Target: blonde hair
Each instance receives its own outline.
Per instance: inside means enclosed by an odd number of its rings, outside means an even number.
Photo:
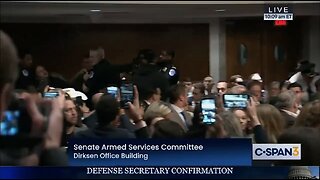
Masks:
[[[150,124],[153,119],[159,117],[164,117],[170,113],[171,113],[171,109],[167,106],[164,104],[160,102],[154,102],[150,104],[150,105],[145,112],[144,116],[144,120],[148,123],[146,124]]]
[[[279,110],[277,109],[273,106],[269,104],[261,104],[257,106],[257,114],[260,121],[267,134],[268,140],[268,141],[272,143],[276,143],[278,138],[284,129],[285,127],[285,121]]]
[[[320,127],[320,100],[315,100],[315,101],[308,103],[305,105],[303,107],[295,123],[295,126],[315,127]]]
[[[225,111],[219,114],[220,116],[223,120],[223,125],[225,130],[226,130],[229,137],[242,137],[244,136],[243,133],[240,122],[233,112],[227,111]]]

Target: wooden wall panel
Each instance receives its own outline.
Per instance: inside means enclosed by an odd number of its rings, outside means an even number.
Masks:
[[[303,19],[296,18],[295,21],[289,21],[287,27],[275,27],[272,21],[264,21],[260,19],[253,18],[249,19],[230,19],[227,21],[226,34],[226,40],[227,78],[235,74],[240,74],[244,76],[244,78],[248,78],[251,73],[259,72],[267,85],[272,81],[277,80],[282,81],[288,78],[288,76],[294,69],[297,62],[302,58],[302,30],[300,25]],[[240,64],[239,57],[239,47],[240,43],[246,44],[248,51],[248,62],[243,65]],[[274,47],[277,45],[281,45],[285,50],[286,58],[282,61],[276,61],[274,54]]]
[[[248,28],[245,23],[238,22],[232,25],[227,28],[226,52],[227,62],[227,80],[232,75],[236,74],[240,74],[244,77],[248,77],[251,74],[255,72],[262,73],[261,58],[260,53],[261,49],[261,45],[259,40],[260,38],[260,34],[255,32],[255,27]],[[240,44],[246,45],[247,51],[247,60],[245,64],[241,64],[239,56],[240,56]]]
[[[190,77],[194,80],[200,80],[209,73],[209,26],[206,24],[165,24],[143,25],[136,25],[124,24],[122,25],[110,24],[19,24],[1,24],[1,28],[12,37],[19,50],[27,48],[31,50],[33,54],[35,63],[45,65],[49,71],[58,72],[70,79],[80,68],[80,63],[84,54],[91,48],[101,46],[105,48],[106,52],[106,56],[113,64],[121,64],[131,62],[141,48],[150,48],[159,53],[161,49],[172,49],[176,51],[176,56],[174,64],[181,70],[181,78]]]

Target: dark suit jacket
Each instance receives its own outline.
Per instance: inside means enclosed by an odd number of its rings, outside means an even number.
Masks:
[[[184,112],[186,118],[186,122],[188,127],[187,129],[184,124],[185,124],[183,119],[181,119],[180,115],[174,110],[171,104],[170,104],[167,106],[171,109],[173,117],[172,121],[176,122],[177,123],[182,127],[185,132],[187,132],[192,125],[192,118],[190,114],[185,111]]]
[[[118,128],[113,127],[109,125],[109,126],[102,127],[98,127],[91,129],[85,130],[87,131],[81,131],[75,134],[75,137],[78,138],[99,138],[110,139],[129,138],[136,138],[135,134],[126,129]]]
[[[97,126],[97,117],[96,112],[93,112],[92,114],[87,117],[82,121],[84,125],[85,124],[88,128],[93,128]]]
[[[119,128],[127,129],[131,132],[134,132],[135,130],[135,129],[134,125],[130,122],[129,118],[125,115],[121,115],[120,118],[120,124]],[[90,116],[86,117],[83,121],[83,124],[86,124],[88,128],[94,128],[98,125],[96,112],[93,112]]]
[[[281,114],[283,117],[286,123],[286,128],[288,128],[292,126],[295,122],[296,118],[292,116],[291,116],[285,112],[280,110]]]
[[[139,138],[143,138],[141,139],[148,138],[149,138],[149,132],[147,127],[142,127],[144,128],[137,129],[135,132],[136,137]]]
[[[144,113],[146,111],[149,106],[149,104],[144,100],[143,100],[140,102],[140,106],[144,109]]]
[[[32,68],[25,68],[19,67],[19,73],[18,78],[16,82],[15,88],[18,89],[27,89],[27,90],[31,88],[36,89],[36,85],[35,70],[32,66]]]
[[[159,71],[157,66],[155,65],[148,64],[140,67],[134,74],[132,78],[133,83],[138,87],[140,97],[145,98],[146,93],[151,89],[160,88],[161,92],[161,96],[162,100],[165,100],[166,94],[167,89],[168,91],[169,86],[169,82],[164,75],[160,72]]]
[[[97,126],[84,131],[79,131],[81,132],[76,133],[74,137],[79,138],[104,138],[108,139],[127,138],[149,138],[149,133],[147,127],[145,127],[138,129],[133,129],[136,128],[132,125],[127,125],[131,122],[126,123],[128,124],[123,124],[123,127],[116,128],[111,126],[101,127]],[[121,116],[122,118],[127,117],[125,116]],[[129,121],[128,117],[126,121]]]
[[[109,61],[105,60],[101,60],[98,64],[94,65],[92,71],[93,72],[93,76],[86,81],[86,85],[89,89],[89,94],[92,95],[99,92],[99,90],[111,85],[116,86],[120,86],[121,82],[120,75],[121,72],[128,72],[130,71],[132,66],[131,64],[121,65],[114,65],[109,63]]]

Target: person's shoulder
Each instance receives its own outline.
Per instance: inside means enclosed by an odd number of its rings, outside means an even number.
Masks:
[[[169,68],[168,73],[170,76],[176,76],[178,73],[178,71],[176,67],[175,66],[171,66],[173,67]]]
[[[320,100],[320,93],[315,93],[311,95],[310,100],[311,101]]]
[[[98,71],[102,69],[110,66],[110,63],[106,62],[108,61],[102,60],[100,61],[96,64],[93,66],[92,71]]]
[[[172,104],[168,102],[164,102],[164,106],[165,104],[170,110],[175,111],[175,109],[172,105]]]
[[[88,127],[84,124],[80,127],[76,127],[75,129],[75,133],[78,133],[79,132],[88,130]]]
[[[93,137],[95,136],[92,129],[87,128],[87,129],[80,130],[75,133],[75,137],[78,138]]]
[[[116,133],[117,131],[118,137],[116,138],[135,138],[135,137],[134,133],[130,132],[128,129],[120,128],[115,128]]]
[[[109,126],[110,127],[105,127],[101,129],[99,128],[95,128],[82,131],[78,132],[76,135],[76,137],[81,138],[85,138],[83,137],[90,138],[105,138],[110,139],[129,138],[135,138],[135,134],[126,129],[113,127]]]
[[[317,75],[313,77],[313,81],[315,82],[320,79],[320,75]]]
[[[287,113],[287,112],[280,110],[280,114],[282,115],[285,120],[290,120],[295,119],[295,118]]]

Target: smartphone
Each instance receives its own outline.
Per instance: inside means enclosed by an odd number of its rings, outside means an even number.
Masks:
[[[7,110],[5,111],[1,121],[0,122],[0,147],[13,147],[17,148],[26,147],[33,147],[43,142],[43,136],[39,135],[35,135],[31,134],[32,120],[27,110],[25,101],[21,99],[17,99],[12,101],[9,106]]]
[[[250,95],[246,94],[224,94],[223,96],[223,100],[224,108],[228,109],[232,108],[236,108],[243,109],[247,108],[247,103],[250,98]]]
[[[0,122],[0,135],[3,136],[8,136],[25,135],[30,133],[31,131],[31,127],[32,121],[27,111],[25,101],[20,99],[16,100],[9,105],[8,110],[5,111],[3,119]]]
[[[117,98],[118,94],[118,88],[114,86],[110,86],[109,88],[108,86],[106,91],[108,95],[109,94],[113,96],[115,98]]]
[[[47,92],[43,93],[43,98],[50,99],[57,98],[55,97],[59,96],[59,92]]]
[[[18,124],[20,116],[20,111],[16,110],[17,111],[5,111],[4,116],[4,117],[0,123],[0,135],[3,136],[13,136],[18,134],[19,130]]]
[[[120,87],[120,104],[121,108],[128,108],[128,102],[134,103],[133,102],[134,98],[133,85],[132,83],[123,83]]]
[[[205,124],[214,124],[216,120],[216,106],[215,99],[213,98],[205,98],[201,100],[200,104],[202,116],[202,122]]]

